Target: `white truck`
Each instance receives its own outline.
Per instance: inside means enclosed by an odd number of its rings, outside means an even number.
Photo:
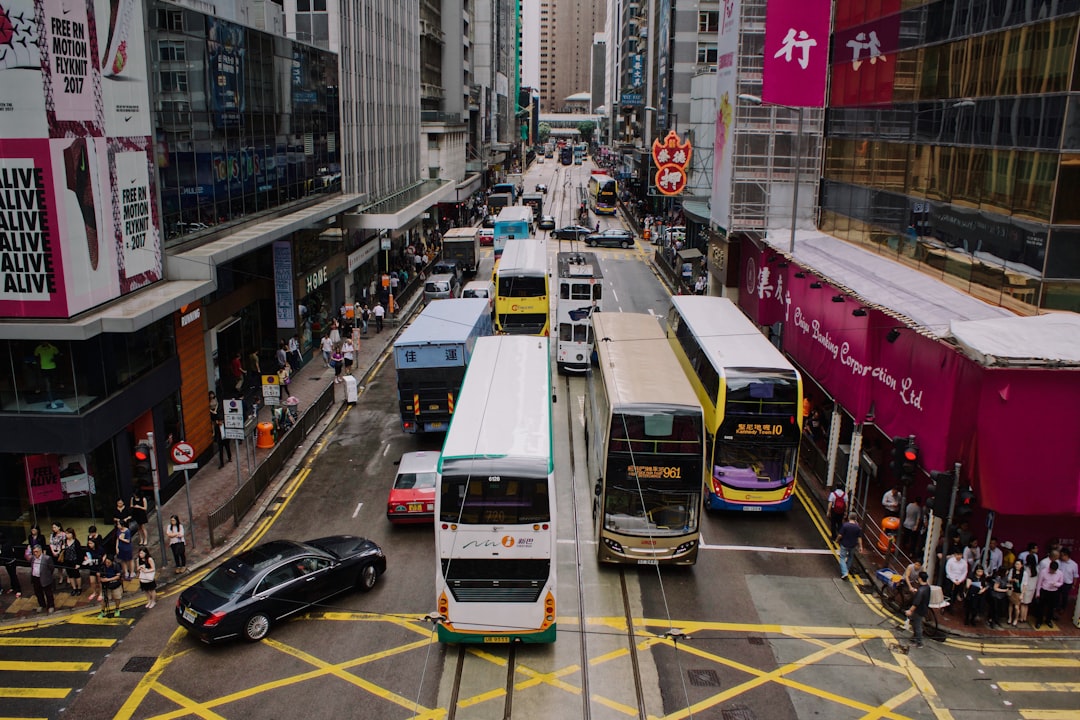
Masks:
[[[480,255],[480,244],[478,232],[478,228],[472,227],[458,227],[447,230],[442,238],[442,259],[447,260],[456,260],[463,273],[471,275],[477,272]]]

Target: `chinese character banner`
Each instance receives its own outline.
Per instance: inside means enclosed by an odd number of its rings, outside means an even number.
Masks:
[[[829,0],[770,0],[767,10],[763,78],[762,101],[771,104],[799,107],[824,107],[827,70],[831,5]]]

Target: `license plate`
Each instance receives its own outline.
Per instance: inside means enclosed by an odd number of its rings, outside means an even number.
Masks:
[[[760,512],[764,509],[759,506],[746,506],[742,508],[744,512]]]
[[[408,512],[421,512],[423,508],[422,503],[410,503],[408,506]]]
[[[510,638],[503,636],[486,636],[483,640],[484,643],[501,644],[510,644]]]
[[[197,614],[190,608],[188,608],[183,611],[183,618],[190,623],[195,624],[197,619]]]
[[[654,559],[639,559],[636,564],[643,565],[658,565],[658,560]]]
[[[439,422],[434,422],[429,424],[430,429],[440,429],[443,427],[443,423],[441,421]]]

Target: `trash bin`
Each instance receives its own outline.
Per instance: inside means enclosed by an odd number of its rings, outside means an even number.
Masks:
[[[358,387],[356,378],[350,375],[346,375],[344,378],[345,384],[345,402],[352,404],[357,403],[358,393]]]
[[[900,525],[900,521],[898,517],[889,516],[882,519],[880,524],[881,530],[877,545],[878,550],[884,552],[888,552],[895,543]]]
[[[274,426],[272,422],[260,422],[257,426],[257,447],[265,449],[273,448],[275,444],[274,435]]]

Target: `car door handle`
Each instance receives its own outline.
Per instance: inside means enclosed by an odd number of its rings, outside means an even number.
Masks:
[[[316,575],[309,575],[309,576],[305,578],[305,582],[311,582],[316,579]]]

